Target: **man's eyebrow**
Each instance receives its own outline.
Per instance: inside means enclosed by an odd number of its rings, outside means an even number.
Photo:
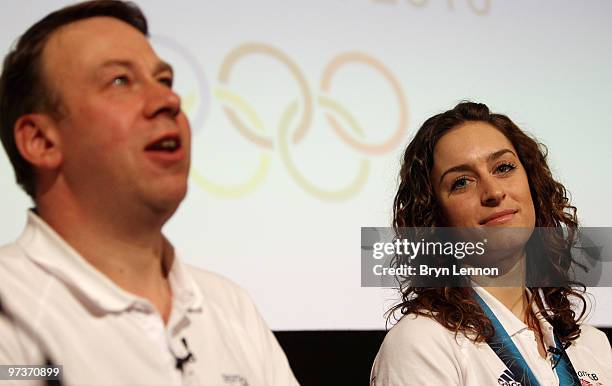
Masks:
[[[470,170],[471,166],[468,164],[462,164],[450,168],[445,171],[441,176],[439,180],[439,184],[441,184],[443,179],[446,174],[453,172],[460,172]],[[511,153],[513,155],[518,158],[514,152],[509,149],[506,148],[499,150],[492,153],[487,156],[487,162],[493,161],[499,158],[503,155],[507,153]]]
[[[130,68],[134,67],[133,63],[126,60],[113,59],[105,61],[98,67],[101,69],[109,67],[126,67]]]
[[[100,66],[101,69],[114,66],[130,68],[130,69],[135,67],[134,63],[128,60],[115,59],[111,59],[102,63]],[[164,61],[158,61],[154,69],[154,73],[157,74],[168,71],[173,75],[174,73],[172,66],[168,63]]]
[[[158,73],[165,72],[169,72],[173,75],[174,75],[174,71],[172,66],[167,62],[163,61],[159,61],[156,66],[155,71],[156,75]]]

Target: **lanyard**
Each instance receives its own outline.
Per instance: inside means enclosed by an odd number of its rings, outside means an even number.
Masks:
[[[483,299],[475,292],[475,300],[479,303],[485,314],[492,322],[494,329],[494,335],[487,342],[491,348],[500,359],[512,373],[516,381],[520,382],[524,386],[540,386],[535,376],[516,346],[495,315]],[[559,379],[559,386],[580,386],[581,383],[577,375],[565,350],[564,350],[556,336],[555,337],[556,351],[560,358],[555,370]]]

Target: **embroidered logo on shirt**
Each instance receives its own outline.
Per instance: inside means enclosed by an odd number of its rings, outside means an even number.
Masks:
[[[600,382],[598,382],[599,378],[596,373],[592,372],[590,373],[586,371],[580,370],[582,371],[577,371],[577,374],[581,381],[581,386],[603,386],[604,384]],[[588,380],[586,379],[584,378],[588,378]]]
[[[499,385],[504,386],[522,386],[522,384],[513,378],[513,374],[510,370],[506,369],[500,376],[497,381]]]
[[[223,379],[225,384],[227,384],[239,386],[249,386],[249,385],[248,381],[241,376],[239,375],[234,375],[222,374]]]

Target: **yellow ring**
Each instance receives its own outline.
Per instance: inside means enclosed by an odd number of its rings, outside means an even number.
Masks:
[[[208,191],[218,196],[235,198],[244,196],[255,190],[262,182],[265,178],[269,170],[270,164],[270,157],[267,153],[262,153],[259,158],[259,163],[254,173],[246,182],[235,185],[223,185],[213,182],[201,175],[192,167],[191,175],[196,184]],[[262,121],[255,110],[243,99],[238,95],[222,89],[217,89],[214,96],[239,108],[254,127],[260,131],[265,131]]]
[[[367,181],[369,170],[369,162],[366,158],[361,160],[359,170],[352,182],[345,187],[338,190],[332,190],[320,188],[307,179],[298,169],[289,155],[289,149],[287,143],[287,139],[289,124],[292,119],[297,112],[298,108],[297,101],[290,104],[282,115],[279,127],[279,149],[281,157],[290,174],[301,188],[320,199],[330,201],[338,201],[346,199],[354,195],[361,190]]]

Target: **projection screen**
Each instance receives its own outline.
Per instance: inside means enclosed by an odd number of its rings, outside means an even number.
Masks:
[[[548,146],[550,165],[556,177],[568,188],[583,226],[610,226],[612,182],[610,178],[612,107],[612,3],[607,1],[395,0],[295,0],[173,1],[150,0],[138,2],[149,18],[153,44],[160,55],[175,67],[177,90],[193,127],[193,156],[188,197],[164,230],[186,262],[230,277],[248,290],[273,330],[359,329],[385,329],[384,313],[397,298],[393,289],[360,288],[360,227],[389,226],[402,151],[425,119],[466,99],[486,103],[494,111],[505,114]],[[25,224],[25,210],[33,204],[15,184],[12,169],[3,151],[0,157],[0,179],[2,186],[0,244],[14,240]],[[3,56],[20,33],[46,13],[70,2],[25,0],[5,5],[0,17],[0,47]],[[594,288],[596,308],[589,322],[599,326],[612,326],[611,288]]]

